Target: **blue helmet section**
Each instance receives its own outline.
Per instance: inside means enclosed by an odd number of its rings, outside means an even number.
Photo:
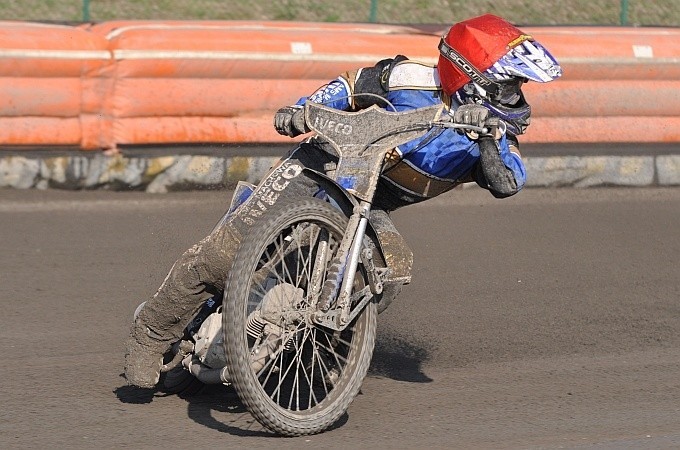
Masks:
[[[550,54],[548,50],[539,43],[535,41],[526,41],[512,49],[502,57],[484,73],[493,80],[500,81],[508,80],[512,77],[517,77],[538,82],[548,82],[560,77],[562,73],[561,67],[555,58]]]

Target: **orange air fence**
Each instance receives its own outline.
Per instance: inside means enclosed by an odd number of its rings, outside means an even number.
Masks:
[[[278,143],[291,141],[273,131],[272,116],[279,107],[291,104],[345,71],[372,65],[379,60],[400,54],[435,65],[440,33],[425,33],[413,28],[389,25],[235,21],[167,22],[114,21],[92,25],[66,26],[24,22],[0,22],[0,146],[25,147],[74,146],[84,149],[110,149],[118,146],[172,143]],[[550,84],[529,83],[524,90],[534,112],[524,142],[680,142],[680,30],[668,28],[568,27],[527,27],[523,28],[550,49],[564,67],[564,77]]]

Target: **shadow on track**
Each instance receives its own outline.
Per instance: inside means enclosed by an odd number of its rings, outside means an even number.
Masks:
[[[112,390],[120,402],[128,404],[146,404],[151,403],[156,395],[157,391],[156,389],[148,389],[135,387],[135,386],[124,385]]]
[[[155,398],[166,397],[170,395],[176,395],[187,403],[187,414],[190,419],[202,425],[215,430],[237,436],[274,437],[275,435],[269,432],[259,425],[246,410],[232,387],[220,386],[205,386],[200,391],[190,394],[167,394],[155,389],[147,389],[124,385],[112,390],[120,402],[130,404],[144,404],[151,403]],[[223,415],[222,420],[218,420],[214,415]]]
[[[275,437],[275,435],[262,427],[250,414],[246,409],[231,386],[210,385],[203,388],[199,393],[191,395],[182,395],[181,398],[187,402],[187,414],[190,419],[199,424],[222,433],[247,437]]]
[[[428,383],[434,381],[423,373],[421,365],[428,359],[429,351],[422,346],[416,343],[410,342],[398,337],[384,333],[378,335],[373,357],[369,371],[369,376],[377,376],[384,377],[399,381],[418,383]]]
[[[199,392],[188,394],[167,394],[154,389],[145,389],[126,385],[116,388],[113,392],[122,403],[137,404],[151,403],[155,398],[175,395],[187,402],[187,414],[190,419],[199,424],[211,429],[236,436],[251,437],[263,437],[278,438],[281,437],[267,430],[254,419],[246,409],[240,400],[233,387],[217,385],[204,386]],[[349,420],[346,412],[329,430],[341,427]]]
[[[210,385],[191,393],[178,394],[187,404],[187,414],[190,419],[199,424],[216,431],[237,436],[252,437],[279,437],[259,424],[246,409],[232,386]],[[421,345],[387,333],[378,336],[368,376],[384,377],[399,381],[418,383],[428,383],[434,381],[423,373],[421,366],[428,358],[429,352]],[[155,389],[146,389],[125,385],[112,390],[120,402],[130,404],[147,404],[158,398],[176,394],[168,394]],[[349,416],[347,412],[330,429],[341,428],[348,420]]]
[[[245,408],[238,397],[233,387],[227,387],[214,385],[204,387],[200,394],[184,398],[188,404],[187,412],[189,417],[197,423],[220,432],[241,436],[264,437],[278,438],[281,437],[267,430],[255,420]],[[346,412],[330,429],[334,429],[342,426],[349,420]],[[222,413],[226,421],[214,417]]]

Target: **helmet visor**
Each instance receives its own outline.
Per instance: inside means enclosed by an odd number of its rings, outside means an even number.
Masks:
[[[513,77],[519,77],[538,82],[548,82],[560,77],[562,74],[562,70],[556,59],[550,54],[546,48],[536,41],[526,41],[512,49],[491,66],[484,74],[490,78],[498,82]]]

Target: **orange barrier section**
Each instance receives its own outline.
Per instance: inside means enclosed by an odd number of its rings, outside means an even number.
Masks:
[[[617,79],[603,80],[598,79],[587,81],[566,78],[547,85],[528,83],[523,89],[537,117],[584,117],[588,116],[605,117],[632,116],[680,116],[680,80],[635,80],[634,84],[629,80],[621,80]]]
[[[106,23],[91,27],[90,31],[105,35],[116,64],[116,81],[112,114],[116,119],[116,144],[188,142],[290,142],[289,138],[278,135],[272,127],[273,113],[281,106],[290,104],[345,71],[373,64],[379,60],[404,52],[417,59],[435,60],[429,43],[433,38],[408,27],[352,24],[308,24],[289,22],[165,22],[161,23],[133,22]]]
[[[534,118],[523,141],[528,142],[678,142],[680,138],[677,126],[680,116],[680,29],[663,28],[571,27],[541,27],[528,30],[550,50],[563,66],[564,74],[562,80],[543,86],[530,82],[526,87],[527,97],[534,110]]]
[[[114,148],[118,145],[165,143],[244,142],[290,142],[272,129],[272,115],[278,107],[292,103],[346,70],[372,65],[378,60],[400,54],[432,64],[436,62],[439,33],[427,34],[410,27],[385,25],[242,21],[162,22],[114,21],[74,27],[20,22],[0,22],[0,145],[76,145],[84,149]],[[527,27],[527,31],[548,47],[564,67],[564,79],[545,85],[529,82],[525,91],[534,111],[533,122],[522,142],[680,142],[677,127],[680,116],[680,30],[663,28],[573,27]]]
[[[268,79],[197,79],[182,78],[178,79],[126,78],[118,81],[116,88],[116,103],[115,107],[116,117],[153,117],[176,116],[179,110],[182,116],[234,117],[255,112],[269,112],[273,109],[296,101],[304,93],[313,91],[328,80]]]
[[[105,38],[75,27],[21,22],[0,22],[0,145],[76,145],[86,148],[102,148],[110,145],[112,136],[107,138],[99,133],[111,126],[100,126],[107,112],[105,106],[107,96],[106,87],[101,78],[112,61]],[[87,123],[100,125],[83,127]]]

